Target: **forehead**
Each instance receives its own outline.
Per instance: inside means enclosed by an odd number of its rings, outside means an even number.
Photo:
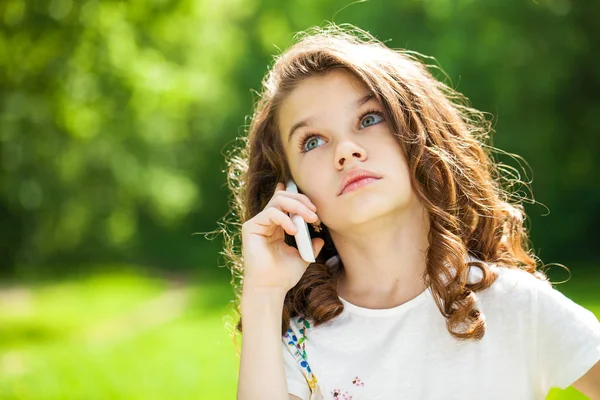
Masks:
[[[323,114],[327,114],[326,108],[333,107],[347,108],[353,106],[358,99],[370,92],[362,82],[348,71],[339,70],[329,72],[324,75],[312,76],[303,80],[284,98],[279,109],[278,117],[280,133],[286,135],[290,127],[298,121],[309,119],[318,118]]]

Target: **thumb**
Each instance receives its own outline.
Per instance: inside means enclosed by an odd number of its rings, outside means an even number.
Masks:
[[[313,238],[312,241],[313,253],[314,251],[315,258],[318,256],[324,245],[324,240],[321,238]]]

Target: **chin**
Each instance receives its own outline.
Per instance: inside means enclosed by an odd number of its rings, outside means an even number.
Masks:
[[[363,204],[355,203],[353,207],[349,208],[345,207],[342,209],[337,210],[335,219],[339,222],[333,225],[339,226],[340,230],[350,229],[354,226],[368,224],[369,222],[384,218],[394,218],[394,216],[399,216],[403,210],[407,211],[408,209],[407,205],[401,205],[390,203],[386,204],[370,202],[364,202]]]

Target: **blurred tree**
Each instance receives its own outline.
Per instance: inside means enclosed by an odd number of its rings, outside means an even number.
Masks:
[[[14,222],[3,225],[2,238],[12,238],[2,250],[9,256],[2,259],[38,266],[51,262],[102,260],[112,256],[129,256],[152,263],[184,264],[199,260],[191,235],[195,228],[215,219],[215,215],[226,212],[220,201],[224,196],[218,151],[225,138],[219,135],[228,112],[241,112],[228,77],[245,47],[243,36],[235,26],[235,20],[244,14],[232,4],[204,2],[95,2],[76,3],[66,0],[47,2],[8,1],[2,4],[2,29],[0,34],[2,103],[1,120],[3,213]],[[201,219],[199,212],[202,208],[215,210]],[[14,227],[21,227],[22,233],[15,236]]]
[[[226,212],[227,198],[222,151],[243,131],[254,99],[250,90],[257,89],[273,55],[290,43],[294,32],[329,20],[352,23],[376,35],[391,47],[406,48],[435,56],[458,90],[468,95],[475,107],[496,115],[496,146],[524,156],[535,172],[534,193],[554,214],[540,219],[544,207],[530,206],[533,243],[545,261],[599,260],[594,251],[595,228],[599,222],[600,187],[591,180],[600,162],[592,156],[598,147],[600,64],[597,42],[600,5],[559,0],[523,1],[424,0],[352,2],[342,1],[292,0],[288,2],[237,0],[74,1],[58,0],[40,2],[9,0],[0,3],[0,241],[1,270],[8,274],[36,272],[53,265],[63,267],[118,259],[164,267],[215,267],[220,243],[206,241],[191,233],[211,230]]]

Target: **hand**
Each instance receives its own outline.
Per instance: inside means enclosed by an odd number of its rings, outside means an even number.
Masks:
[[[285,243],[285,233],[293,236],[298,231],[288,213],[301,215],[308,223],[319,221],[314,204],[305,195],[286,192],[283,183],[278,183],[273,196],[264,209],[254,217],[243,224],[242,229],[242,250],[244,261],[244,287],[251,286],[255,288],[280,291],[284,294],[297,284],[307,268],[309,264],[301,258],[297,249]],[[313,238],[312,244],[315,257],[319,253],[325,243],[322,238]]]

